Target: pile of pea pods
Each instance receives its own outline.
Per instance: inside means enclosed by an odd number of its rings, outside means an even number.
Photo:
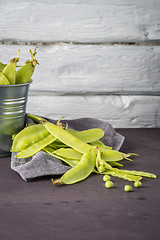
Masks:
[[[33,54],[31,50],[30,49],[31,56],[31,60],[27,60],[22,66],[17,66],[17,62],[19,62],[20,49],[19,51],[18,49],[18,55],[17,57],[10,60],[8,64],[3,64],[5,63],[0,62],[0,85],[6,85],[23,84],[31,81],[31,78],[35,69],[35,68],[38,63],[38,62],[35,57],[36,52],[36,48],[35,47]],[[17,72],[16,69],[16,68],[18,68]]]
[[[104,136],[104,132],[102,129],[96,128],[80,131],[70,129],[68,125],[64,127],[60,121],[61,119],[54,124],[40,117],[28,113],[28,117],[32,119],[34,123],[27,126],[16,135],[13,135],[13,142],[11,152],[15,152],[17,153],[15,157],[20,158],[28,158],[40,151],[44,151],[56,158],[59,159],[71,167],[68,171],[61,176],[60,179],[52,180],[53,184],[73,184],[81,181],[87,178],[91,173],[102,174],[105,185],[108,188],[113,188],[113,183],[111,180],[111,176],[121,178],[127,181],[134,182],[134,187],[141,187],[142,185],[140,180],[144,177],[156,178],[156,175],[151,173],[133,170],[123,170],[118,168],[124,166],[118,162],[124,159],[131,161],[130,157],[138,154],[130,153],[126,154],[119,151],[114,150],[110,147],[105,145],[100,139]],[[132,191],[132,187],[129,185],[125,185],[124,190],[127,191]]]

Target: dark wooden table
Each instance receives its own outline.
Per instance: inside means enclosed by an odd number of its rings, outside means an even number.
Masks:
[[[10,157],[0,158],[0,240],[54,240],[70,240],[74,239],[89,240],[106,239],[115,240],[119,239],[128,240],[158,240],[160,235],[160,229],[159,225],[160,219],[160,193],[159,180],[160,158],[160,129],[117,129],[117,131],[126,137],[123,145],[120,151],[127,152],[136,152],[141,156],[133,159],[135,163],[124,161],[124,168],[129,169],[148,171],[156,174],[159,178],[155,179],[144,178],[142,182],[143,188],[133,188],[133,192],[126,192],[122,189],[127,182],[121,179],[116,178],[112,178],[115,186],[111,189],[106,189],[101,175],[92,175],[84,181],[70,186],[55,186],[51,184],[50,177],[43,177],[30,182],[26,182],[15,172],[10,167]]]

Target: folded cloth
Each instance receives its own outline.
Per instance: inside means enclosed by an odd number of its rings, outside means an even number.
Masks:
[[[65,164],[60,160],[55,158],[43,151],[40,151],[31,157],[27,158],[15,158],[16,153],[13,152],[11,156],[11,169],[19,173],[20,176],[26,181],[31,180],[37,177],[55,175],[59,175],[63,174],[71,168]],[[92,118],[78,118],[80,119],[68,120],[61,120],[62,124],[64,124],[68,123],[69,128],[70,128],[81,131],[81,130],[85,130],[93,128],[101,128],[104,132],[104,136],[101,140],[105,145],[110,146],[115,150],[119,150],[122,145],[125,137],[116,132],[110,123],[96,119]],[[34,122],[26,116],[26,123],[29,123]],[[53,123],[55,123],[58,121],[51,119],[47,118],[47,120]]]

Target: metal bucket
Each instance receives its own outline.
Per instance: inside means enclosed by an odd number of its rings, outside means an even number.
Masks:
[[[26,106],[28,97],[28,93],[29,87],[31,82],[25,84],[5,85],[0,85],[0,157],[9,156],[10,154],[10,150],[12,143],[12,135],[17,133],[24,127],[26,110]]]

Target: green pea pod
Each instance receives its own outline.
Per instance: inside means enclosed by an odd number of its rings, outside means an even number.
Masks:
[[[47,145],[44,149],[43,147],[43,150],[55,158],[59,159],[60,160],[61,160],[66,163],[70,166],[73,167],[77,164],[79,160],[75,159],[65,158],[61,156],[55,154],[53,150],[53,149],[48,146]]]
[[[101,155],[102,160],[109,162],[110,161],[119,161],[123,159],[124,158],[121,152],[115,150],[109,149],[105,149],[100,147]]]
[[[15,157],[20,158],[27,158],[34,155],[35,154],[41,150],[45,147],[52,142],[56,140],[56,138],[51,134],[50,134],[41,140],[33,144],[27,148],[26,148],[17,154]]]
[[[42,139],[48,135],[49,135],[49,133],[44,127],[42,124],[35,124],[37,125],[32,125],[27,127],[22,130],[16,135],[12,144],[11,152],[19,152],[30,146],[36,142],[37,142]]]
[[[0,72],[4,71],[2,70],[8,65],[6,64],[2,64],[4,63],[0,62]]]
[[[35,69],[35,68],[38,63],[35,57],[36,52],[36,48],[35,47],[33,54],[31,50],[30,49],[31,56],[32,54],[32,59],[27,61],[26,62],[16,73],[16,78],[15,83],[18,84],[23,84],[31,81],[31,78]]]
[[[19,60],[19,52],[21,51],[18,51],[18,57],[16,58],[12,58],[14,59],[10,60],[10,63],[4,68],[2,72],[3,74],[8,80],[11,85],[14,84],[15,84],[16,72],[16,67],[17,63]]]
[[[82,156],[83,155],[79,152],[71,148],[61,148],[59,149],[54,151],[53,153],[57,155],[61,156],[65,158],[76,159],[80,160]]]
[[[104,131],[102,129],[96,128],[86,130],[82,131],[78,131],[71,129],[67,128],[66,131],[70,132],[70,133],[78,138],[82,141],[86,143],[94,142],[94,141],[98,140],[104,136]]]
[[[3,73],[0,72],[0,85],[10,85],[10,84],[8,80],[3,74]]]
[[[88,150],[90,151],[85,152],[82,156],[81,160],[77,163],[77,165],[66,172],[59,180],[55,180],[53,183],[71,184],[73,184],[83,180],[89,176],[92,172],[94,170],[96,158],[96,154],[94,153],[93,149]]]
[[[50,133],[62,142],[71,147],[79,152],[84,153],[88,151],[92,148],[89,144],[83,142],[79,139],[68,132],[60,126],[58,126],[54,124],[47,121],[43,124],[43,125]]]

